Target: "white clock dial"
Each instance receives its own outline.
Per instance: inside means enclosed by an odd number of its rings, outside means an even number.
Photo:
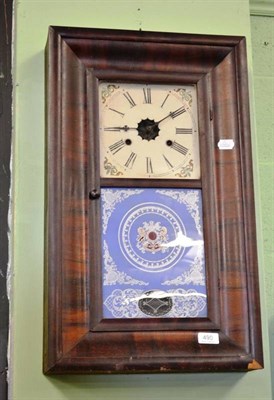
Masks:
[[[152,85],[102,82],[99,87],[100,105],[100,165],[101,177],[144,178],[167,178],[200,179],[199,145],[197,114],[197,104],[196,87],[192,85],[185,86],[171,85]]]

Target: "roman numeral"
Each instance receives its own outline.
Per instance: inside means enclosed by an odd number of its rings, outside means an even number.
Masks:
[[[114,154],[115,154],[119,151],[126,145],[125,141],[121,139],[121,140],[118,141],[109,146],[110,151]]]
[[[148,174],[153,174],[153,170],[151,158],[150,157],[146,157],[146,169]]]
[[[132,107],[136,106],[136,104],[129,93],[130,92],[125,92],[127,93],[123,93],[124,97],[126,98],[130,105]]]
[[[193,130],[192,132],[192,128],[176,128],[176,134],[192,134]]]
[[[137,154],[133,152],[132,151],[129,157],[124,165],[126,166],[124,167],[131,168],[132,168],[137,156]]]
[[[111,108],[108,109],[116,113],[117,113],[123,117],[124,117],[125,114],[115,109]]]
[[[151,88],[143,88],[144,100],[145,103],[147,104],[151,104]]]
[[[165,161],[169,168],[173,168],[173,166],[169,160],[167,159],[165,155],[163,155],[163,157]]]
[[[175,118],[180,115],[186,112],[186,110],[183,106],[173,112],[170,113],[170,117],[174,119]]]
[[[170,147],[176,151],[184,155],[184,156],[188,153],[188,149],[182,145],[174,141],[174,143],[173,141]]]
[[[167,94],[162,104],[161,103],[161,107],[162,109],[167,100],[170,95],[171,94]]]

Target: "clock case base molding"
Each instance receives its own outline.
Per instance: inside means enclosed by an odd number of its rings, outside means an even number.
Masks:
[[[252,171],[248,89],[245,37],[217,36],[80,28],[50,27],[46,51],[46,97],[46,147],[45,279],[44,306],[44,374],[68,374],[170,372],[248,371],[263,368],[263,363],[253,184]],[[208,312],[205,318],[104,319],[102,313],[102,252],[100,218],[100,199],[101,187],[150,188],[188,188],[201,189],[203,198],[203,216]],[[100,178],[98,100],[98,87],[101,80],[117,82],[196,85],[197,90],[201,178],[197,180],[167,179],[128,179]],[[219,344],[199,343],[198,332],[218,333]],[[233,140],[234,148],[226,150],[218,148],[219,140]]]

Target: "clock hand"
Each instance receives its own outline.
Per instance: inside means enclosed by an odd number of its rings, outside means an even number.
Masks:
[[[168,115],[156,122],[155,123],[155,124],[159,124],[160,123],[168,118],[172,118],[173,119],[178,116],[182,114],[186,111],[184,107],[185,106],[182,106],[177,109],[169,113]]]
[[[141,120],[139,124],[137,129],[138,131],[138,135],[142,137],[142,139],[149,140],[147,141],[154,140],[158,135],[160,130],[159,125],[161,122],[169,118],[173,119],[186,111],[183,105],[177,109],[173,111],[172,111],[167,115],[158,121],[151,120],[148,118],[145,120]]]
[[[122,127],[105,127],[104,130],[107,131],[119,131],[124,130],[126,132],[129,130],[137,130],[137,127],[129,127],[126,125]]]
[[[168,118],[172,118],[173,119],[182,114],[186,111],[183,105],[177,109],[171,112],[163,118],[158,121],[146,126],[146,130],[149,131],[153,130],[155,126],[156,126]],[[130,130],[138,130],[138,127],[129,127],[126,125],[122,127],[105,127],[104,130],[107,131],[120,131],[122,130],[126,132]]]

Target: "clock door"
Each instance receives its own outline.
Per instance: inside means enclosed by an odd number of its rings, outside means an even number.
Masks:
[[[128,83],[99,81],[99,123],[101,194],[102,251],[103,319],[180,318],[198,318],[207,317],[207,299],[203,228],[202,193],[200,186],[200,155],[196,85],[141,83]],[[104,180],[108,177],[112,178],[112,187],[104,187]],[[184,180],[193,180],[192,188],[184,188]],[[133,179],[129,184],[122,179]],[[172,178],[174,189],[169,187]],[[143,324],[137,329],[145,329]],[[143,184],[137,182],[143,178]],[[152,329],[157,329],[154,324]],[[162,188],[157,187],[161,183]]]

